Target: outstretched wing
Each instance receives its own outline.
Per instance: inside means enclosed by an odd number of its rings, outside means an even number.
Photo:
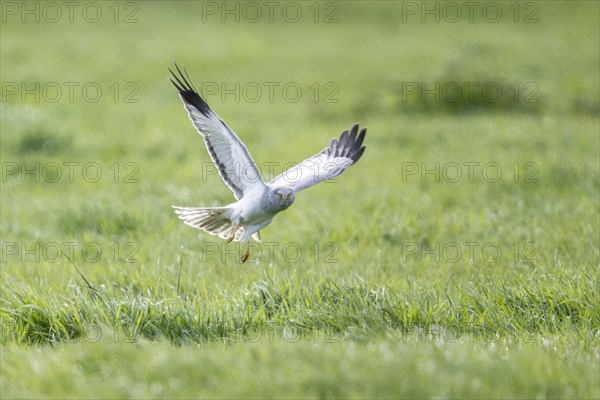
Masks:
[[[242,198],[248,191],[254,189],[258,185],[262,186],[266,185],[257,166],[250,155],[245,145],[233,131],[213,112],[205,101],[198,93],[191,83],[186,71],[184,76],[179,67],[175,64],[178,75],[169,69],[175,80],[170,80],[177,89],[192,122],[204,140],[209,153],[223,180],[231,189],[238,200]]]
[[[335,138],[331,141],[330,145],[324,149],[319,153],[282,173],[269,183],[276,186],[285,186],[292,187],[295,192],[305,189],[318,183],[336,177],[345,171],[345,169],[357,162],[361,158],[366,146],[362,146],[366,133],[366,127],[359,132],[359,125],[355,124],[350,131],[344,130],[339,139]]]

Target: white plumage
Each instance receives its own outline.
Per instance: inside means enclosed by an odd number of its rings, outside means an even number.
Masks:
[[[242,141],[212,110],[191,84],[188,76],[175,65],[178,75],[170,70],[175,80],[171,80],[177,89],[192,122],[204,140],[212,160],[215,164],[223,180],[233,191],[237,201],[224,207],[174,207],[177,214],[188,225],[230,241],[248,242],[251,237],[260,241],[259,231],[271,223],[275,215],[291,206],[298,192],[325,180],[338,176],[347,168],[359,160],[366,148],[362,144],[366,134],[366,127],[359,132],[359,127],[356,123],[350,131],[344,131],[338,139],[333,139],[325,149],[284,172],[268,183],[264,181],[256,164]],[[243,263],[249,258],[249,245],[242,258]]]

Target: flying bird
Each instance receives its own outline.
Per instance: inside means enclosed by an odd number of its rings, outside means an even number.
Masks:
[[[187,72],[183,73],[175,63],[177,74],[169,68],[173,78],[171,81],[178,91],[193,124],[203,138],[210,156],[223,180],[233,192],[237,201],[223,207],[173,207],[181,220],[188,225],[224,239],[228,243],[232,241],[244,242],[247,248],[241,259],[243,264],[249,257],[249,242],[250,238],[260,241],[259,231],[270,224],[278,213],[290,207],[300,191],[341,174],[360,159],[365,149],[363,143],[366,133],[366,127],[359,131],[359,125],[355,124],[350,130],[344,130],[339,138],[334,138],[322,151],[287,170],[269,182],[265,182],[257,166],[245,145],[233,131],[209,106],[193,86]]]

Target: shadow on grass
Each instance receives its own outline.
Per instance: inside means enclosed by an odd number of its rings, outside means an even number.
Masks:
[[[45,131],[41,128],[36,128],[28,132],[23,136],[20,139],[17,146],[17,152],[22,155],[36,153],[55,154],[59,153],[70,146],[71,142],[71,138],[63,137]]]

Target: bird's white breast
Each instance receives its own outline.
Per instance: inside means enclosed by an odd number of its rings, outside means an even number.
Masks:
[[[273,215],[267,214],[260,205],[264,204],[262,200],[266,193],[259,190],[247,193],[244,197],[237,202],[231,205],[232,210],[231,219],[233,221],[238,221],[243,225],[261,225],[270,223],[273,219]]]

